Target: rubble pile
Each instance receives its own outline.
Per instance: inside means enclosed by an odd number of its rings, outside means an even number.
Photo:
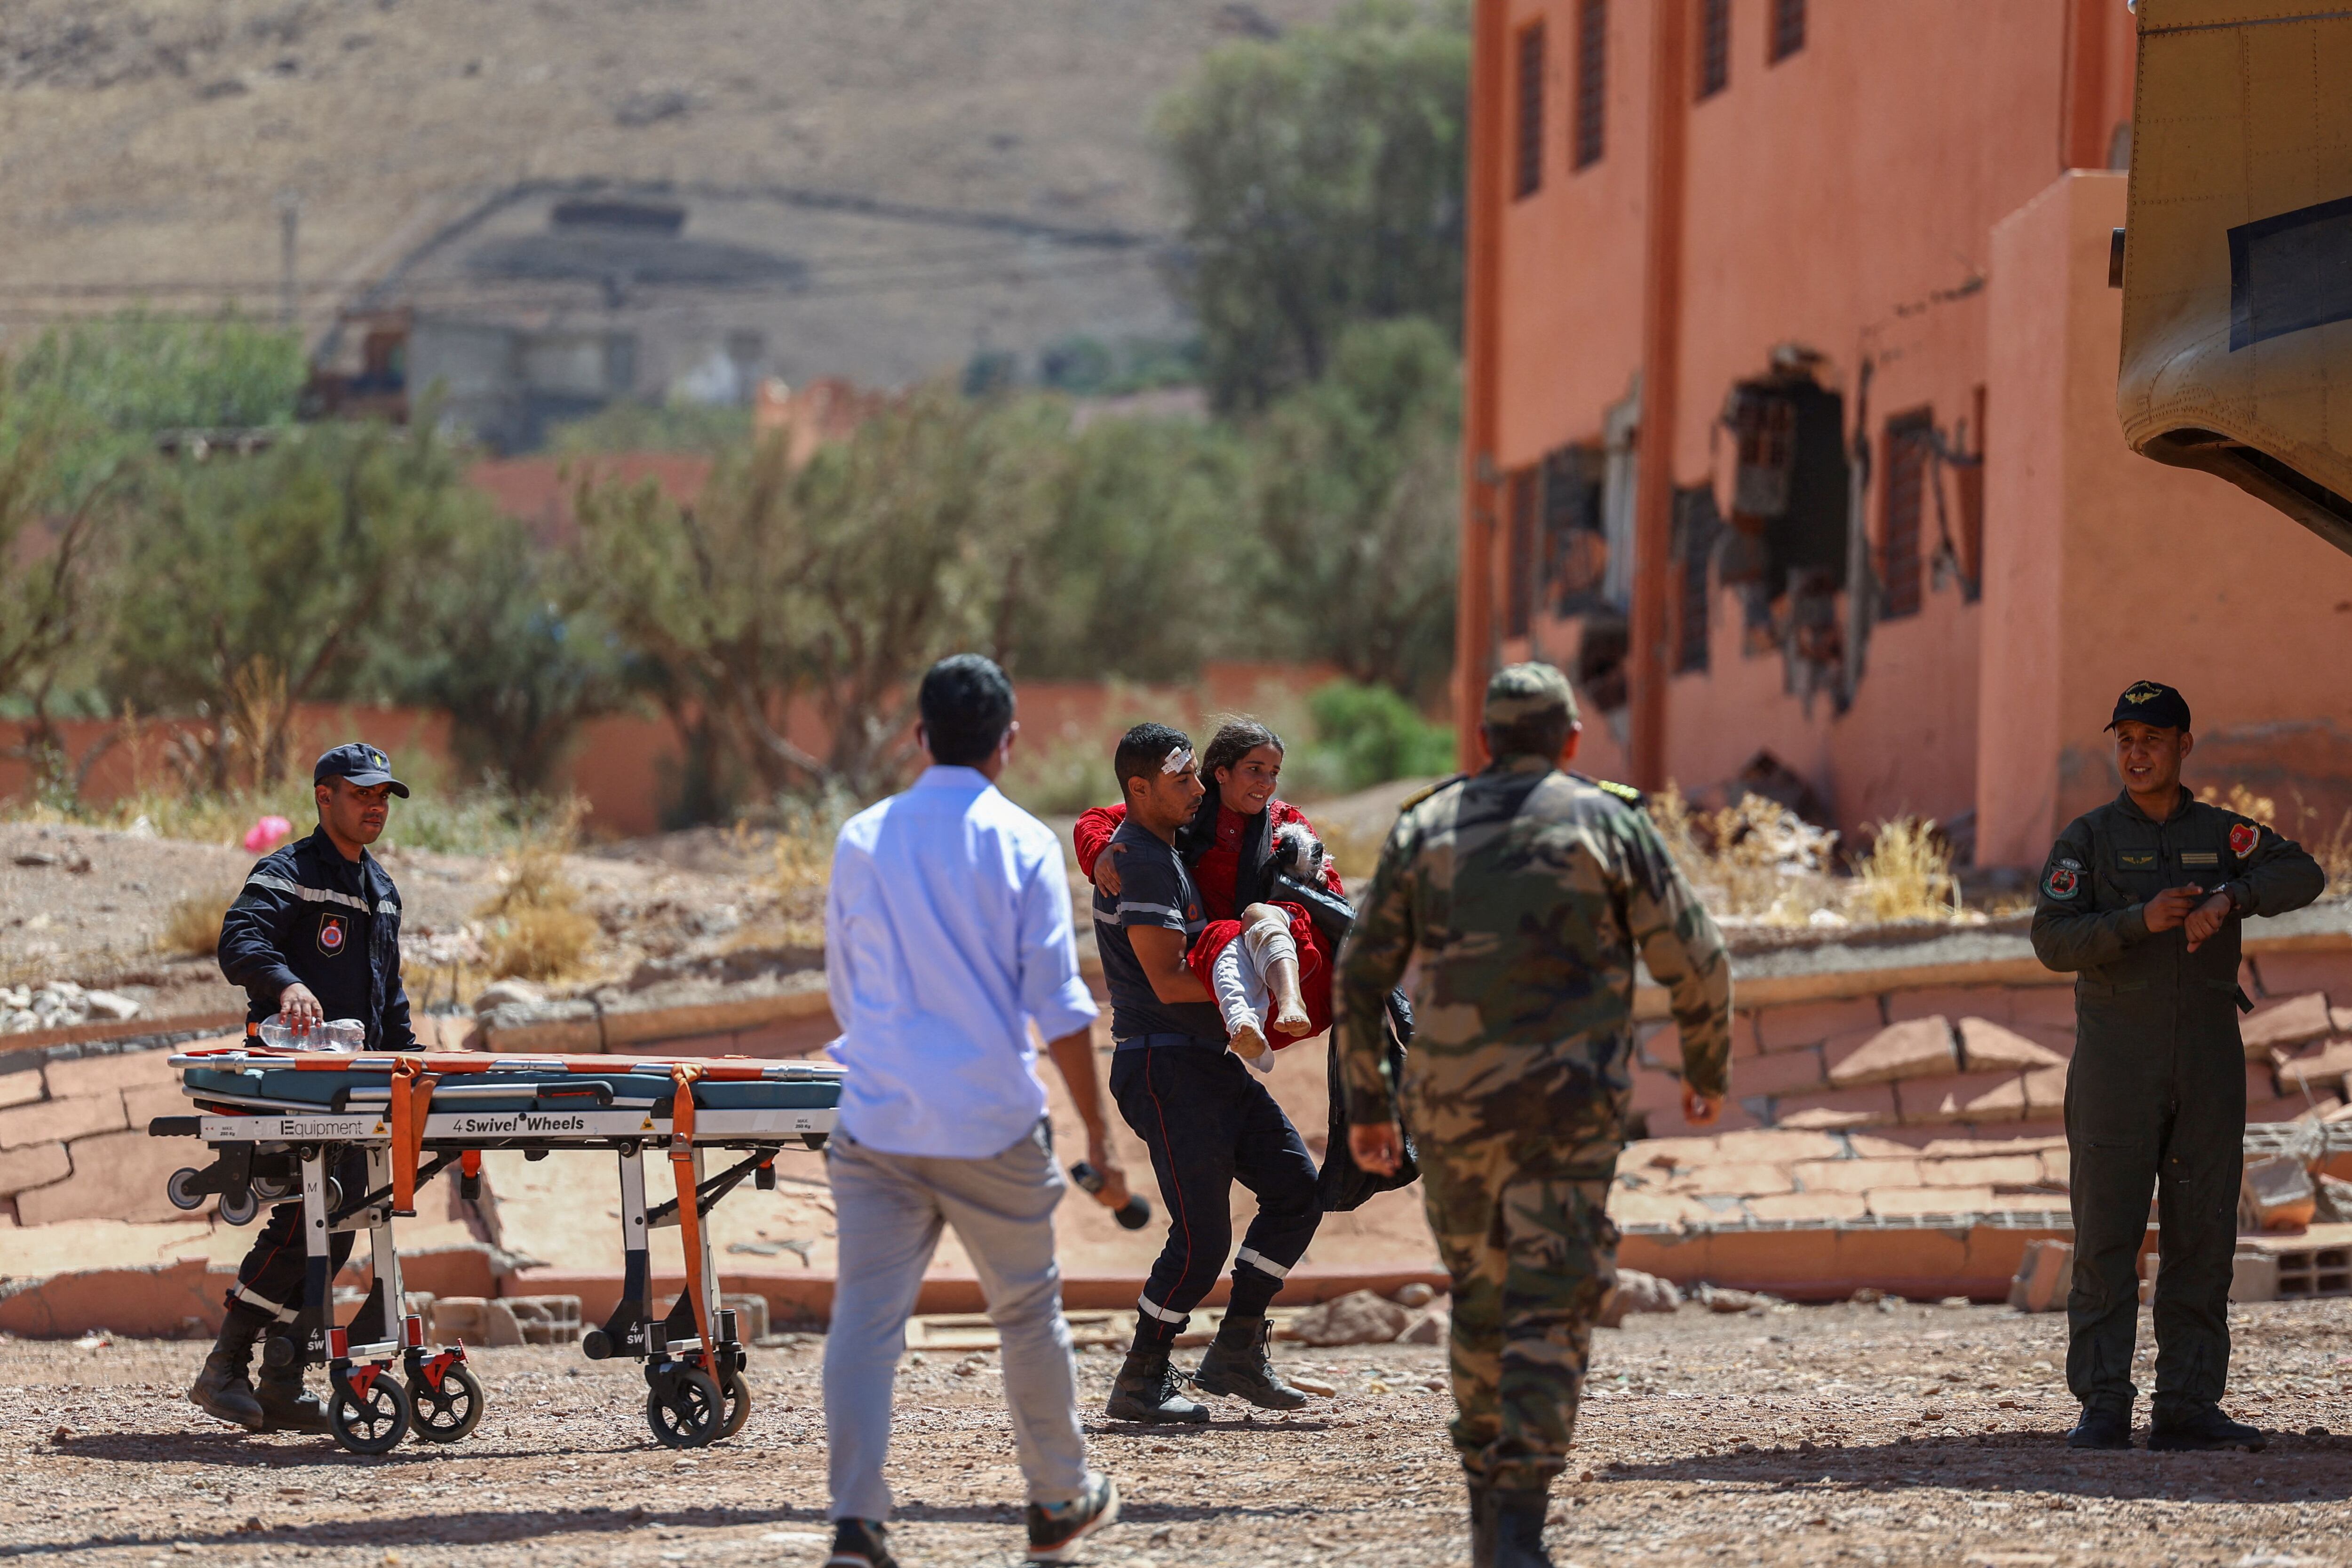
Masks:
[[[0,1035],[51,1030],[89,1023],[128,1020],[140,1013],[140,1003],[108,990],[87,988],[72,981],[58,979],[34,986],[0,987]]]

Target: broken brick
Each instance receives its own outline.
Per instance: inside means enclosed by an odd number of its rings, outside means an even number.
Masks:
[[[2006,1025],[2011,1019],[2010,988],[1998,986],[1939,987],[1888,993],[1885,1008],[1889,1022],[1902,1022],[1940,1015],[1950,1017],[1971,1015]]]
[[[2249,1057],[2259,1059],[2273,1050],[2290,1050],[2328,1036],[2334,1028],[2326,993],[2314,991],[2259,1009],[2241,1021],[2242,1038]]]
[[[1920,1185],[1919,1162],[1906,1158],[1873,1158],[1806,1162],[1793,1166],[1791,1174],[1801,1190],[1809,1192],[1862,1192],[1875,1187],[1891,1187]]]
[[[1775,1124],[1781,1127],[1885,1125],[1893,1124],[1899,1118],[1893,1086],[1884,1084],[1854,1089],[1832,1090],[1781,1097],[1774,1102]]]
[[[1861,1218],[1868,1213],[1867,1202],[1860,1192],[1822,1191],[1752,1197],[1747,1199],[1744,1207],[1757,1220],[1790,1221],[1818,1220],[1830,1221]]]
[[[2023,1085],[2020,1074],[1961,1074],[1903,1082],[1895,1086],[1903,1122],[1909,1123],[2022,1121],[2026,1109]]]
[[[1951,1074],[1959,1065],[1948,1019],[1940,1014],[1886,1026],[1848,1049],[1832,1047],[1828,1058],[1830,1082],[1842,1088]]]
[[[2067,1058],[2010,1029],[1981,1017],[1962,1017],[1958,1024],[1963,1069],[1969,1071],[2025,1071],[2064,1064]]]
[[[1964,1158],[1932,1159],[1920,1162],[1920,1185],[1927,1186],[2028,1186],[2040,1184],[2043,1175],[2039,1155],[2018,1154]]]
[[[1874,1189],[1865,1194],[1871,1214],[1887,1218],[1905,1218],[1978,1212],[1991,1207],[1995,1197],[1990,1186],[1970,1187],[1904,1187]]]
[[[1794,1187],[1788,1169],[1778,1165],[1757,1163],[1709,1162],[1696,1166],[1664,1185],[1664,1190],[1696,1197],[1759,1195],[1790,1192]]]

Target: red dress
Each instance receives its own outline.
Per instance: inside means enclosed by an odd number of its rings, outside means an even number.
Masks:
[[[1210,987],[1213,961],[1241,928],[1234,903],[1246,818],[1220,803],[1214,842],[1189,870],[1212,918],[1187,953],[1186,962],[1205,987]],[[1303,906],[1286,902],[1276,904],[1290,916],[1291,932],[1299,955],[1301,994],[1311,1023],[1308,1036],[1286,1037],[1266,1030],[1267,1044],[1276,1049],[1327,1031],[1332,1023],[1334,955]],[[1079,817],[1073,831],[1074,847],[1082,873],[1091,880],[1097,857],[1126,819],[1124,804],[1090,809]],[[1269,834],[1287,823],[1298,823],[1313,832],[1311,821],[1297,808],[1277,799],[1267,805]],[[1327,858],[1323,872],[1325,884],[1335,896],[1346,897],[1340,877]]]

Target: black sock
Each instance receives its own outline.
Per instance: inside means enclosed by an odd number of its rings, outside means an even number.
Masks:
[[[1249,1264],[1242,1263],[1234,1267],[1234,1283],[1227,1311],[1228,1317],[1263,1318],[1284,1281]]]
[[[1156,1318],[1148,1313],[1139,1314],[1135,1335],[1129,1354],[1132,1355],[1148,1354],[1164,1355],[1170,1352],[1182,1325]]]

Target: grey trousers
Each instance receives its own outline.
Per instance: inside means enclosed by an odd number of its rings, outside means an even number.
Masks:
[[[836,1132],[825,1148],[839,1240],[836,1286],[823,1364],[832,1518],[888,1519],[892,1499],[882,1474],[891,1433],[893,1384],[908,1317],[944,1225],[951,1225],[971,1257],[1001,1340],[1004,1390],[1029,1501],[1059,1505],[1080,1496],[1087,1476],[1069,1332],[1063,1312],[1051,1216],[1065,1188],[1042,1122],[1035,1133],[988,1159],[961,1159],[884,1154]]]

